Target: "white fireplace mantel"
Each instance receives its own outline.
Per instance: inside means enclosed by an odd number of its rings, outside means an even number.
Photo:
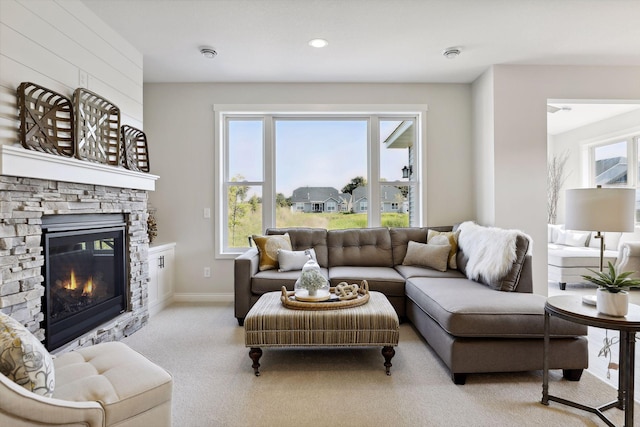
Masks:
[[[0,175],[34,178],[76,183],[99,185],[103,186],[136,189],[150,191],[155,191],[155,182],[159,176],[141,172],[133,171],[120,167],[99,164],[72,158],[63,157],[26,149],[20,146],[0,145]]]

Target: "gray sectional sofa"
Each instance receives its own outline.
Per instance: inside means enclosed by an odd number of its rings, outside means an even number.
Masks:
[[[468,257],[461,248],[456,252],[457,269],[437,270],[421,266],[403,264],[410,241],[426,244],[429,228],[378,228],[335,230],[307,228],[267,229],[265,235],[289,233],[293,251],[313,248],[322,271],[334,286],[341,282],[356,283],[365,278],[371,290],[385,293],[401,319],[409,320],[448,368],[455,384],[463,384],[470,373],[542,370],[545,296],[532,294],[531,257],[527,254],[529,242],[525,236],[518,236],[516,243],[516,258],[506,274],[490,283],[482,278],[471,280],[466,277]],[[258,270],[259,252],[255,247],[235,259],[235,315],[241,325],[250,308],[263,293],[280,290],[283,285],[291,290],[301,271]],[[565,379],[579,380],[583,369],[588,367],[587,327],[551,317],[550,369],[563,369]],[[453,227],[430,227],[438,231],[450,231]]]

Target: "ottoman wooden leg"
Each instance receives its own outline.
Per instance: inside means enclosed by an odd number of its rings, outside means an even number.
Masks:
[[[386,373],[387,375],[391,375],[390,370],[391,365],[392,367],[391,360],[395,354],[395,349],[391,346],[384,346],[382,350],[382,354],[385,359],[385,361],[384,365],[386,368]]]
[[[252,366],[254,370],[254,372],[256,376],[260,376],[259,367],[260,367],[259,360],[263,353],[261,349],[262,348],[258,348],[252,347],[249,352],[249,356],[253,362]]]

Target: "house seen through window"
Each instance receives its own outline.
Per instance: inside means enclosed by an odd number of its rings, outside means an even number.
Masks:
[[[229,114],[224,116],[223,147],[224,170],[221,196],[223,250],[230,253],[247,248],[250,235],[263,233],[268,227],[316,227],[330,229],[359,228],[371,226],[403,227],[418,224],[419,197],[416,162],[417,115],[383,117],[375,115],[338,116]],[[371,210],[374,206],[380,207],[376,213]]]

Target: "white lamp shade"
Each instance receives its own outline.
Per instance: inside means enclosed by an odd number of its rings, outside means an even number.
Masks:
[[[634,232],[635,218],[635,189],[623,188],[589,188],[587,189],[571,189],[566,191],[566,214],[565,229],[576,230],[610,232]]]

